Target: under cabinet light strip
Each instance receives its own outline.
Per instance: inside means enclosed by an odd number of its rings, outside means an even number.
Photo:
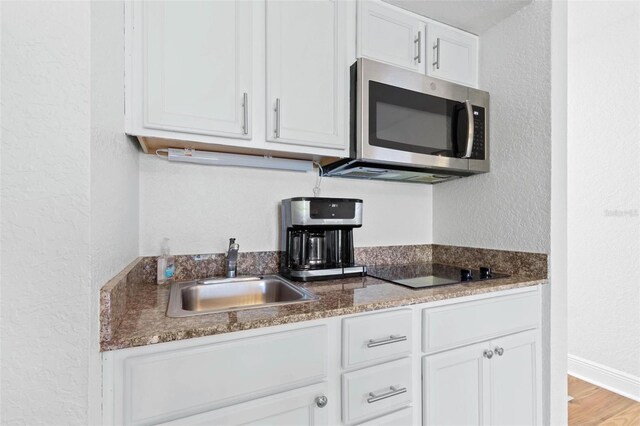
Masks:
[[[169,148],[165,150],[158,150],[158,153],[162,152],[166,152],[168,161],[173,161],[222,166],[234,166],[286,170],[304,172],[313,170],[313,161],[290,159],[274,158],[267,156],[261,156],[223,153],[200,151],[189,149],[179,149]]]

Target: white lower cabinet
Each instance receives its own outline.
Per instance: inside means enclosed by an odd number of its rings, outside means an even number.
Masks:
[[[423,425],[535,425],[540,423],[540,361],[537,330],[527,331],[423,357]]]
[[[328,410],[325,403],[328,388],[326,383],[322,383],[262,398],[201,414],[169,422],[163,425],[247,425],[278,426],[319,426],[328,425]]]
[[[344,317],[337,317],[107,352],[103,353],[103,423],[122,425],[174,424],[185,425],[390,425],[532,425],[541,423],[541,370],[539,288],[533,287],[480,296],[421,304]]]

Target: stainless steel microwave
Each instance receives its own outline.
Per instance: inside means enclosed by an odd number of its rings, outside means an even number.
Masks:
[[[367,179],[400,181],[420,183],[435,183],[489,171],[489,94],[486,92],[434,78],[393,66],[361,58],[351,68],[351,111],[350,158],[326,162],[323,166],[323,175]]]

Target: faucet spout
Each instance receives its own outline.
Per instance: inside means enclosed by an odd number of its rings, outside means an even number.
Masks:
[[[233,278],[237,276],[237,260],[239,248],[239,244],[237,244],[235,238],[230,238],[228,251],[227,254],[227,278]]]

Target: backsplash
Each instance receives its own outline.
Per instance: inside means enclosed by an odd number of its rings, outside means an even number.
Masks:
[[[497,272],[542,278],[547,278],[547,254],[541,253],[515,252],[500,250],[425,244],[426,245],[416,245],[362,247],[355,247],[356,263],[369,266],[392,264],[396,265],[432,262],[477,269],[481,266],[490,266]],[[175,255],[175,281],[184,281],[226,275],[225,253],[189,255]],[[239,252],[238,275],[267,274],[277,274],[280,269],[282,252],[272,251],[263,252]],[[155,283],[156,275],[156,257],[142,257],[134,272],[141,282]]]
[[[401,246],[358,247],[354,249],[355,253],[356,263],[364,265],[389,264],[405,264],[430,262],[432,257],[432,245],[403,245]],[[204,278],[214,276],[221,276],[226,274],[225,253],[216,253],[214,254],[188,255],[175,255],[175,262],[176,267],[175,274],[175,281],[184,281]],[[238,256],[238,275],[267,274],[277,274],[280,270],[282,252],[274,251],[266,252],[240,252]],[[156,257],[142,257],[138,268],[138,275],[142,277],[143,282],[154,283],[156,278]]]
[[[490,266],[494,271],[514,275],[538,278],[547,278],[548,273],[547,268],[547,263],[548,255],[544,253],[521,252],[489,249],[440,245],[432,245],[432,262],[469,268],[476,269],[482,266]]]

